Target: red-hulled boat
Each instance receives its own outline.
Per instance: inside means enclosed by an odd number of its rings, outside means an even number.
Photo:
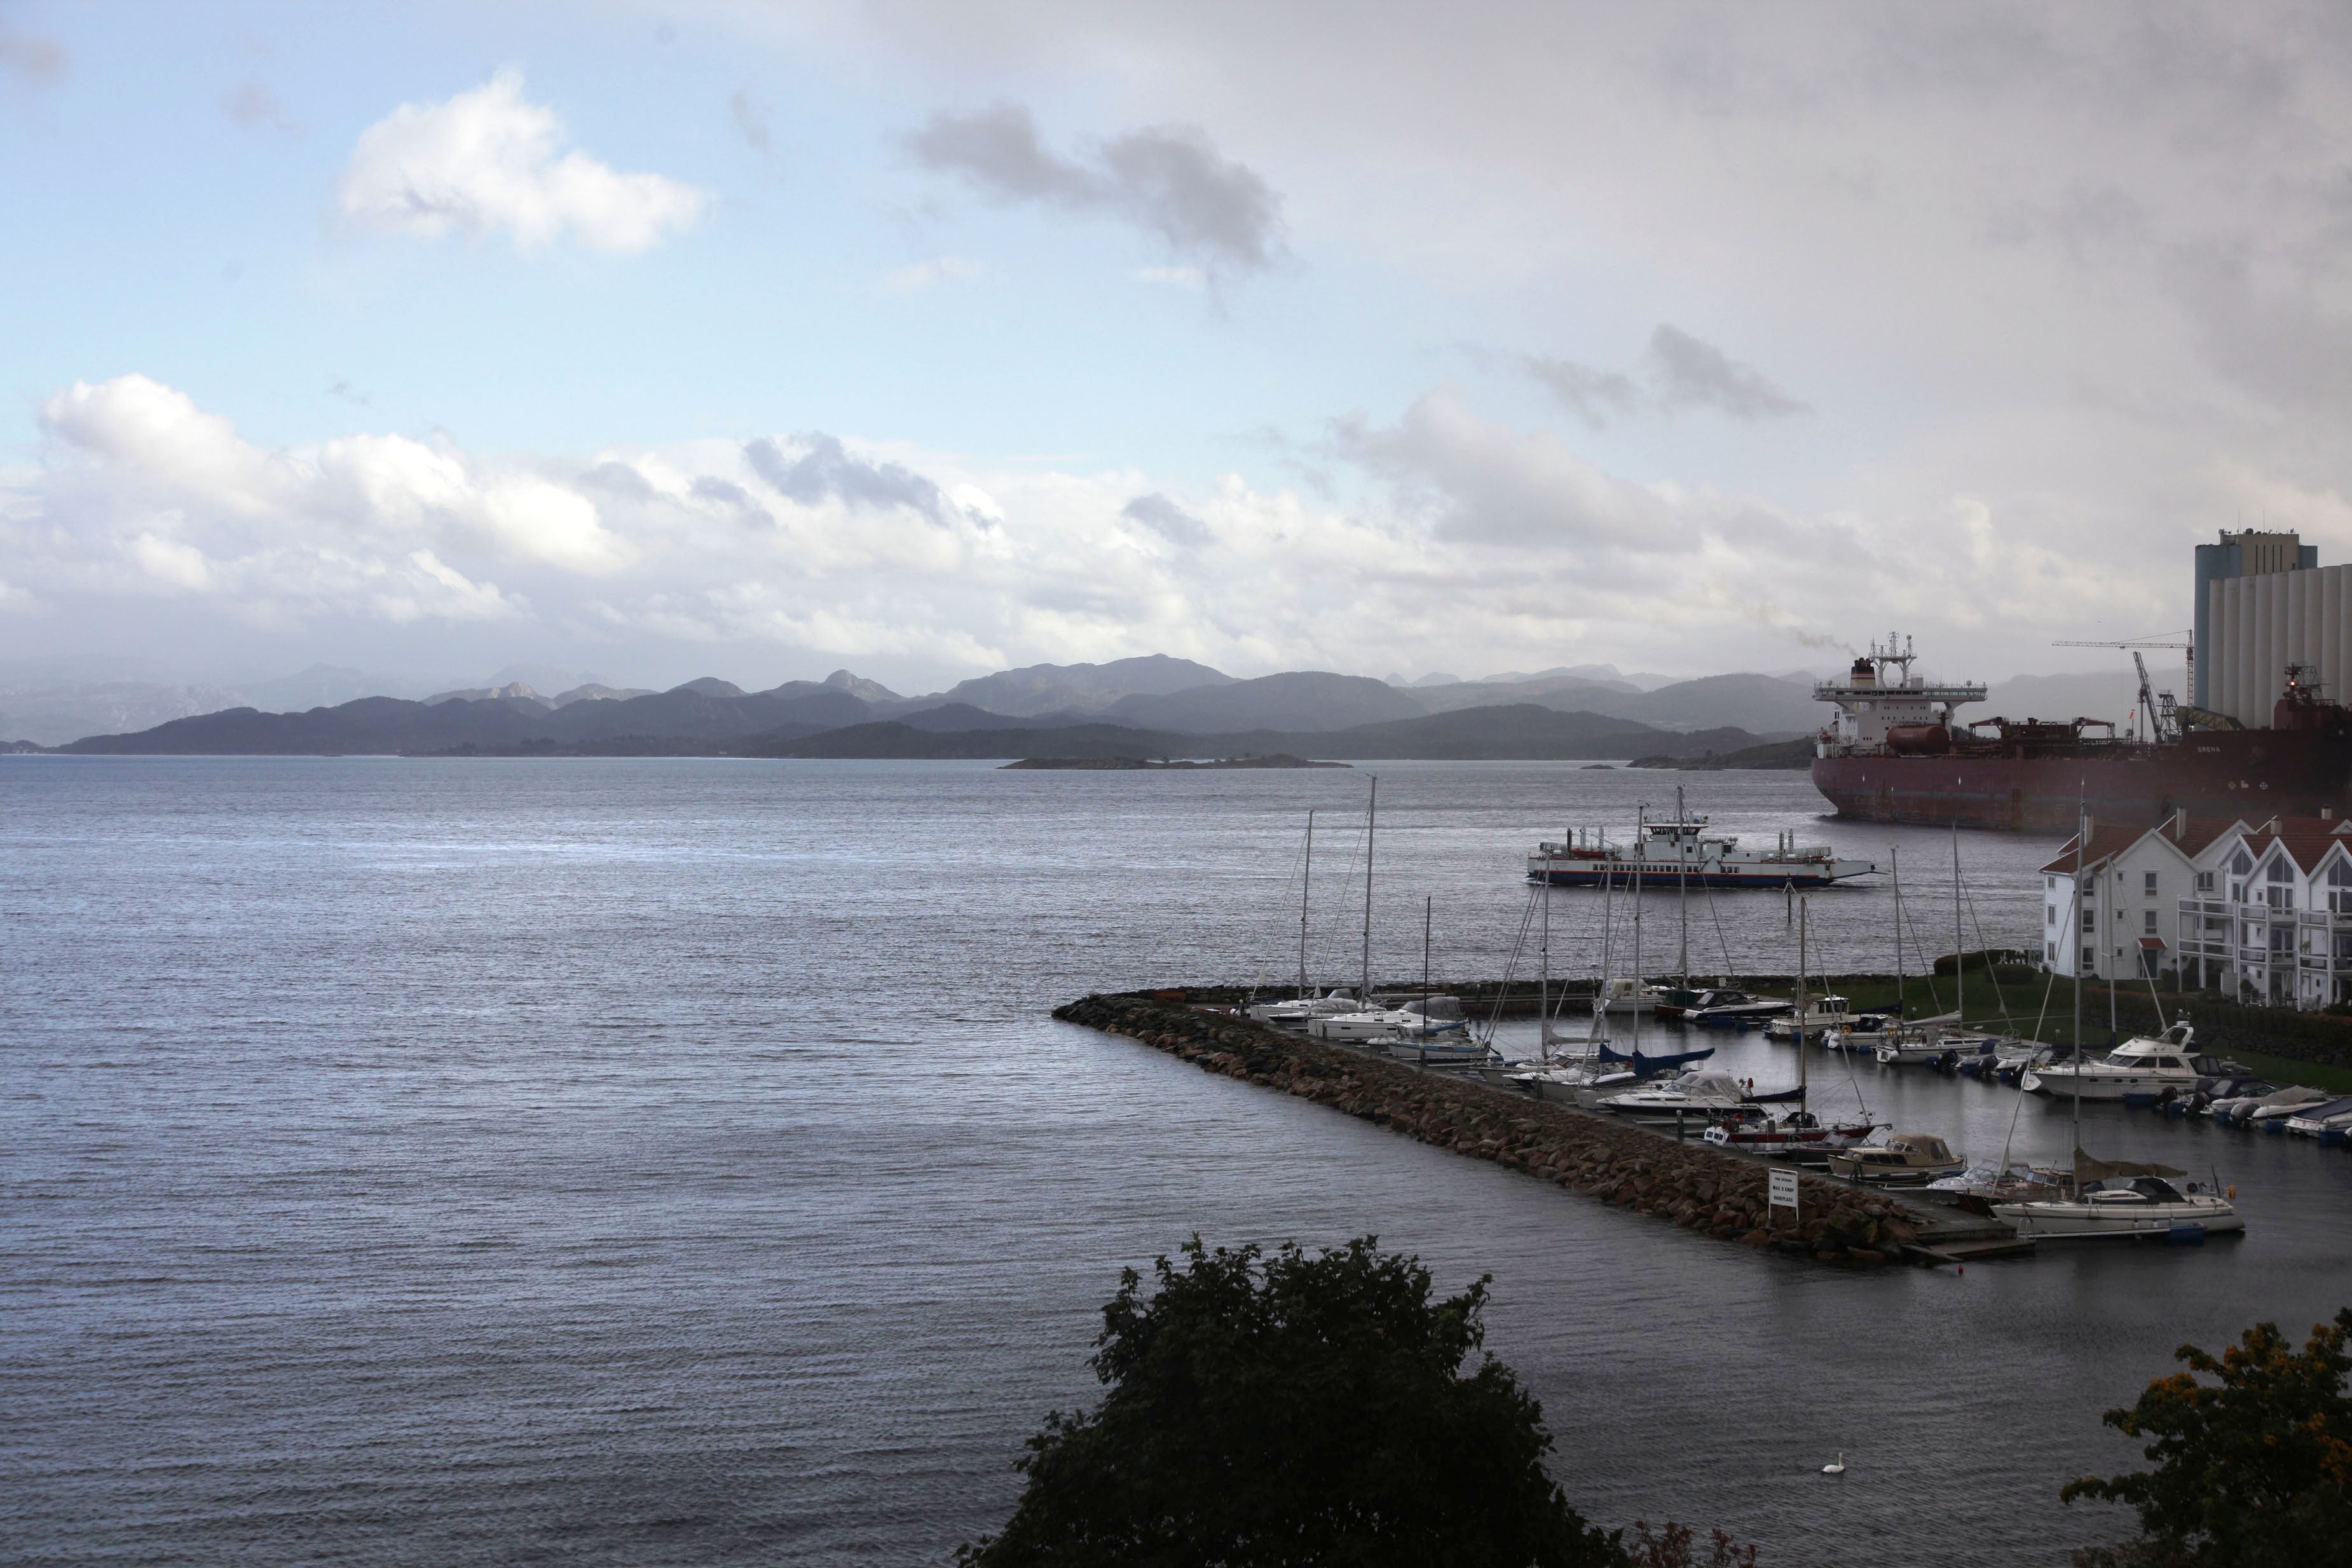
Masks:
[[[1890,640],[1856,661],[1845,680],[1817,685],[1816,698],[1837,705],[1839,714],[1819,738],[1811,778],[1840,815],[1862,820],[2057,833],[2073,830],[2080,805],[2100,822],[2156,824],[2177,811],[2258,821],[2274,814],[2315,815],[2352,806],[2352,711],[2322,696],[2300,665],[2289,665],[2270,729],[2241,729],[2222,716],[2187,707],[2173,715],[2168,700],[2148,701],[2154,739],[2118,737],[2103,720],[1958,720],[1958,706],[1985,699],[1982,685],[1927,684],[1910,674],[1911,646]]]

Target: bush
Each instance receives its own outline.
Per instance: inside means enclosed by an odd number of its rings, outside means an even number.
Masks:
[[[1173,1568],[1343,1564],[1355,1568],[1622,1568],[1619,1541],[1582,1521],[1543,1467],[1552,1445],[1538,1403],[1482,1345],[1487,1280],[1433,1304],[1430,1273],[1415,1260],[1382,1253],[1370,1236],[1311,1258],[1296,1247],[1205,1250],[1196,1236],[1175,1263],[1159,1259],[1151,1291],[1131,1269],[1107,1307],[1093,1366],[1108,1391],[1092,1413],[1050,1416],[1019,1463],[1028,1483],[1003,1532],[959,1552],[958,1563],[980,1568],[1038,1564]]]

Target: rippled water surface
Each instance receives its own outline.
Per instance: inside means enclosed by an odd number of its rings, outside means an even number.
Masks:
[[[2117,1521],[2055,1503],[2063,1479],[2134,1458],[2096,1414],[2130,1397],[2185,1338],[2211,1343],[2265,1316],[2299,1330],[2352,1300],[2346,1155],[2111,1110],[2086,1113],[2086,1143],[2171,1159],[2238,1184],[2252,1231],[2238,1244],[2061,1252],[2023,1263],[1855,1277],[1756,1257],[1048,1019],[1053,1005],[1093,989],[1297,973],[1299,826],[1321,807],[1309,948],[1316,979],[1350,980],[1358,966],[1364,773],[1012,774],[969,764],[0,758],[0,1536],[18,1562],[467,1563],[938,1562],[1009,1509],[1020,1443],[1046,1410],[1093,1396],[1083,1358],[1116,1274],[1184,1239],[1334,1241],[1369,1230],[1425,1257],[1448,1286],[1494,1273],[1490,1343],[1544,1399],[1569,1490],[1595,1517],[1721,1523],[1783,1563],[2053,1563]],[[1383,765],[1373,968],[1417,976],[1427,897],[1440,975],[1498,973],[1526,910],[1519,858],[1535,840],[1671,800],[1672,778],[1548,765]],[[1949,837],[1828,822],[1801,774],[1698,777],[1718,826],[1900,859],[1930,950],[1949,951]],[[1868,1068],[1837,1090],[1982,1155],[2063,1154],[2065,1113],[1996,1088]],[[1961,839],[1975,941],[2038,943],[2040,840]],[[1695,969],[1790,967],[1784,900],[1743,893],[1687,909]],[[1810,901],[1817,952],[1831,969],[1893,962],[1885,877]],[[1589,973],[1601,926],[1595,895],[1562,890],[1552,900],[1557,961]],[[1645,907],[1645,965],[1671,967],[1685,913],[1668,897]],[[1724,1051],[1741,1073],[1784,1082],[1794,1054],[1750,1039]]]

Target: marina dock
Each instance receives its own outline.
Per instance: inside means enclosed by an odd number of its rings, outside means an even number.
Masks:
[[[1800,1174],[1798,1223],[1777,1222],[1767,1200],[1769,1161],[1515,1092],[1337,1044],[1292,1036],[1174,990],[1092,996],[1055,1009],[1056,1019],[1137,1040],[1212,1071],[1291,1093],[1429,1143],[1722,1239],[1835,1265],[1874,1267],[1902,1261],[1934,1264],[2031,1253],[2032,1247],[1998,1222],[1920,1196],[1863,1188],[1808,1172]]]

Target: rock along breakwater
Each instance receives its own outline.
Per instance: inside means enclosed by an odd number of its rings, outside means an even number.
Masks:
[[[1917,1239],[1913,1216],[1887,1197],[1808,1175],[1800,1178],[1800,1226],[1775,1229],[1767,1202],[1768,1172],[1762,1164],[1700,1144],[1684,1143],[1594,1115],[1273,1030],[1254,1021],[1190,1007],[1173,994],[1094,995],[1055,1009],[1055,1018],[1131,1038],[1212,1071],[1288,1092],[1446,1148],[1717,1238],[1843,1264],[1870,1266],[1892,1261]]]

